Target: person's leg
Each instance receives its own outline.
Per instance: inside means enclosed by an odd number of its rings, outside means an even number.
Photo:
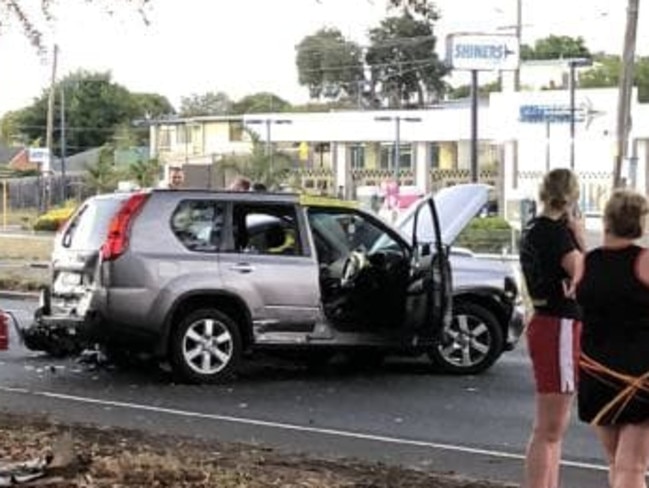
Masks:
[[[559,468],[561,453],[561,442],[568,425],[570,417],[570,410],[573,398],[573,394],[536,394],[536,417],[534,427],[527,448],[525,466],[525,488],[558,488]]]
[[[619,436],[615,460],[614,479],[613,488],[646,488],[645,475],[649,462],[649,420],[640,424],[630,424],[621,426]]]
[[[607,426],[596,426],[595,431],[600,441],[604,448],[609,467],[609,471],[608,475],[609,485],[612,488],[613,486],[615,475],[615,460],[619,437],[619,427]]]

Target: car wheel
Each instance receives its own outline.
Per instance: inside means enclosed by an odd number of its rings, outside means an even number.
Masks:
[[[499,323],[492,312],[482,306],[468,302],[463,301],[454,304],[453,317],[450,326],[445,330],[439,343],[428,353],[434,365],[441,367],[445,372],[457,374],[474,374],[482,372],[490,368],[500,355],[503,349],[503,334]]]
[[[242,347],[242,341],[238,326],[230,317],[215,309],[199,309],[189,314],[180,321],[173,334],[170,346],[170,359],[173,371],[181,380],[192,383],[215,383],[231,379],[238,367],[241,359]]]

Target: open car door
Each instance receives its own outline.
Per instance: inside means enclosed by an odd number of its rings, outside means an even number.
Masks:
[[[432,198],[425,198],[414,204],[417,206],[412,213],[412,223],[410,236],[413,252],[411,264],[411,278],[408,290],[406,307],[408,326],[416,332],[416,336],[425,342],[436,339],[443,329],[445,324],[451,321],[452,280],[449,261],[448,250],[444,245],[442,239],[439,217]],[[422,235],[417,231],[423,228],[433,229],[433,236]],[[421,219],[426,219],[430,221],[422,225]]]
[[[452,322],[452,276],[449,255],[450,247],[460,233],[487,203],[491,187],[483,184],[465,184],[442,189],[435,194],[430,194],[416,202],[398,221],[396,225],[403,235],[410,237],[413,250],[411,286],[409,292],[409,303],[411,319],[423,339],[438,339],[445,328]],[[417,297],[423,290],[425,299],[425,308]]]

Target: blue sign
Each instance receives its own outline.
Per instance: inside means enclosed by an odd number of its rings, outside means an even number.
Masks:
[[[455,44],[453,56],[454,59],[476,59],[494,61],[500,61],[511,55],[516,54],[516,52],[509,49],[505,43],[499,44]]]
[[[519,108],[519,121],[525,123],[569,123],[571,120],[571,110],[570,106],[560,105],[521,105]],[[585,119],[584,111],[580,108],[575,108],[574,115],[575,122],[583,122]]]

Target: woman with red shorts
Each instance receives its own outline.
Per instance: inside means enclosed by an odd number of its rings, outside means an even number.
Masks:
[[[574,210],[579,197],[579,185],[575,174],[566,169],[555,169],[545,175],[539,196],[543,206],[540,214],[525,227],[521,242],[520,259],[528,293],[535,309],[527,328],[528,348],[532,363],[536,388],[536,412],[533,430],[527,447],[525,467],[525,488],[557,488],[559,484],[559,470],[562,440],[570,419],[570,411],[576,389],[579,353],[580,311],[574,297],[574,288],[583,266],[584,230]]]

